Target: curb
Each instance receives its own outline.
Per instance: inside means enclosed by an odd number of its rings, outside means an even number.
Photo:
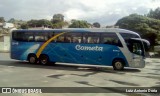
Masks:
[[[0,50],[0,53],[10,53],[10,51],[4,51]]]

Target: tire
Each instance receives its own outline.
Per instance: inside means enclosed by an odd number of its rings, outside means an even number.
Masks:
[[[38,60],[36,56],[37,55],[29,55],[28,58],[29,63],[32,64],[36,64]]]
[[[46,55],[40,55],[40,56],[39,60],[40,64],[45,65],[49,65],[50,61],[49,62],[49,57]]]
[[[123,61],[124,60],[117,59],[115,61],[114,59],[112,66],[113,64],[113,69],[116,70],[123,70],[124,69],[124,65],[125,65]]]

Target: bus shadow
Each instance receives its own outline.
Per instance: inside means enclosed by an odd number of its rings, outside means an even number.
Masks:
[[[87,66],[83,65],[85,66],[80,65],[80,67],[77,63],[77,65],[71,65],[59,63],[57,63],[53,65],[47,65],[35,64],[31,64],[27,62],[19,61],[0,61],[1,62],[0,65],[3,65],[13,67],[24,67],[39,68],[46,69],[57,70],[61,70],[76,71],[84,71],[88,72],[88,71],[101,73],[99,72],[108,73],[124,74],[130,72],[141,72],[141,70],[137,69],[133,69],[125,68],[124,70],[120,71],[113,70],[113,68],[111,67],[105,67],[97,66],[99,67],[95,66],[97,67],[90,65],[92,66]]]

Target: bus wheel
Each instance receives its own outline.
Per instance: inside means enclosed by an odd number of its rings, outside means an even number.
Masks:
[[[40,64],[47,65],[49,64],[49,57],[46,55],[40,55],[40,56],[39,60]]]
[[[37,59],[36,55],[29,55],[28,58],[29,63],[32,64],[36,64],[37,63]]]
[[[113,69],[116,70],[123,70],[124,68],[124,62],[121,60],[117,59],[113,61]]]

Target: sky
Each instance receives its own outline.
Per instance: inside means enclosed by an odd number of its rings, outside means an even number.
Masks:
[[[142,15],[146,14],[148,13],[150,9],[154,9],[158,7],[160,7],[160,0],[0,0],[0,17],[4,17],[6,19],[4,20],[9,20],[11,18],[20,19],[18,20],[23,20],[40,19],[46,19],[51,20],[54,14],[59,14],[57,13],[63,14],[66,21],[70,21],[72,19],[85,20],[90,23],[98,22],[102,25],[113,25],[120,19],[125,16],[135,13]]]

